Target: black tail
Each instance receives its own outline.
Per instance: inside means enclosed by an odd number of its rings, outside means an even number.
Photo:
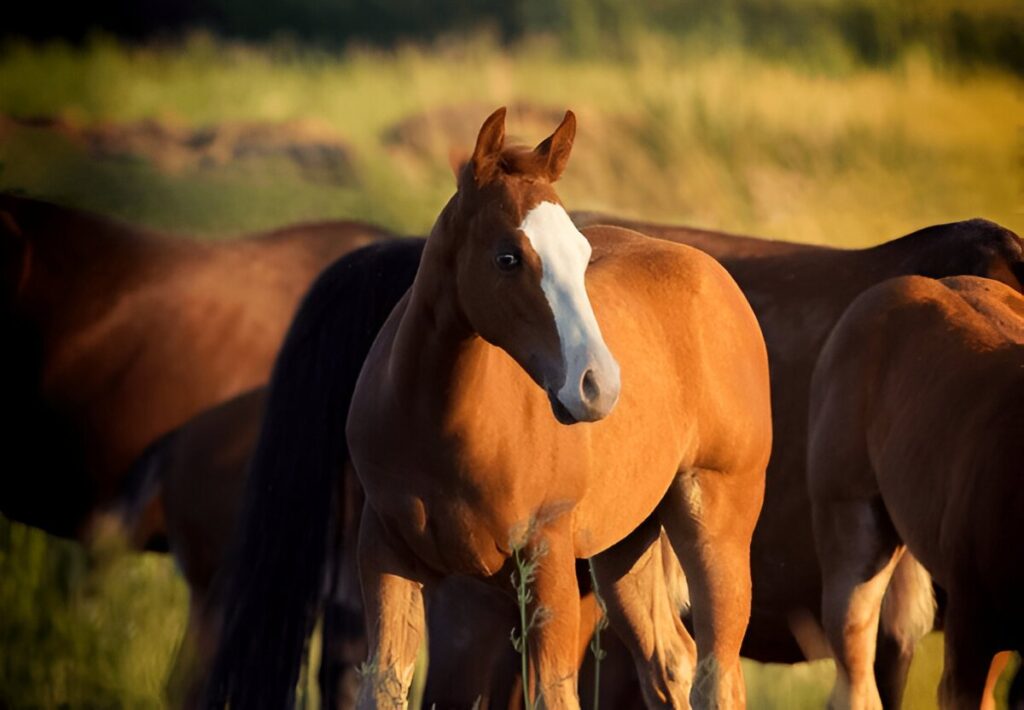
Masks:
[[[306,645],[318,612],[337,480],[346,459],[345,422],[354,387],[363,362],[381,325],[413,281],[423,246],[423,240],[399,239],[368,246],[339,259],[317,279],[301,306],[280,351],[271,380],[268,403],[247,486],[236,551],[229,564],[221,598],[225,613],[220,642],[207,685],[205,705],[240,710],[291,708]]]

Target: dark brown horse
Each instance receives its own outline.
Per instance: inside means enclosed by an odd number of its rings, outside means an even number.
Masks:
[[[918,559],[949,595],[945,616],[945,662],[939,693],[941,708],[979,708],[991,660],[999,650],[1024,650],[1024,540],[1021,534],[1024,506],[1024,299],[1018,291],[986,278],[962,277],[934,280],[907,276],[886,282],[860,296],[841,319],[825,345],[813,376],[810,404],[809,483],[817,548],[823,569],[823,619],[837,660],[838,676],[832,705],[859,710],[882,707],[872,670],[876,632],[888,583],[906,549]]]
[[[153,548],[155,540],[166,541],[190,589],[190,608],[188,632],[175,681],[185,686],[189,706],[196,700],[188,688],[202,676],[215,646],[221,613],[214,587],[229,552],[240,512],[249,461],[254,450],[266,404],[267,390],[259,387],[205,411],[151,445],[125,478],[118,500],[103,511],[118,521],[138,547]],[[336,283],[346,283],[345,306],[335,315],[348,336],[345,362],[351,362],[353,378],[358,375],[362,361],[380,327],[413,280],[424,240],[400,239],[382,241],[353,251],[326,269]],[[320,675],[323,707],[351,707],[343,698],[365,649],[361,604],[354,569],[330,569],[325,581],[328,595],[325,614]],[[335,554],[334,559],[352,564],[362,493],[350,471],[346,469],[344,502],[350,509],[337,517],[339,526],[332,544],[350,547],[348,556]]]
[[[205,409],[265,382],[274,356],[299,299],[315,276],[339,255],[387,235],[381,229],[353,222],[310,224],[219,243],[204,243],[140,230],[84,212],[11,195],[0,195],[0,257],[2,284],[0,322],[5,338],[0,363],[4,379],[2,442],[7,460],[0,482],[0,509],[7,516],[62,536],[80,536],[96,509],[112,500],[132,462],[156,439]]]
[[[757,315],[768,349],[771,376],[774,443],[768,470],[765,503],[754,534],[751,561],[754,589],[752,613],[743,650],[745,656],[765,662],[795,663],[828,651],[812,638],[802,648],[797,638],[820,623],[821,574],[815,553],[806,480],[808,397],[814,363],[831,329],[854,298],[873,285],[891,277],[913,274],[938,278],[958,274],[985,276],[999,280],[1020,292],[1024,276],[1024,249],[1018,235],[989,221],[978,219],[933,226],[870,248],[849,250],[749,238],[687,228],[652,224],[580,212],[573,217],[580,224],[618,224],[664,239],[695,245],[717,258],[737,281]],[[932,584],[908,554],[892,579],[880,629],[877,673],[884,706],[898,708],[916,640],[933,626]]]
[[[545,552],[533,582],[534,597],[550,614],[529,636],[539,693],[550,706],[574,706],[580,603],[573,558],[592,556],[619,633],[647,638],[655,621],[686,634],[661,596],[636,595],[631,577],[646,574],[646,552],[662,523],[687,568],[696,622],[696,657],[642,658],[666,684],[644,686],[652,701],[686,704],[694,659],[698,663],[691,696],[701,703],[742,704],[744,693],[738,655],[748,610],[748,542],[759,507],[770,440],[766,361],[756,321],[735,285],[715,262],[699,252],[612,228],[576,231],[551,187],[567,160],[575,125],[571,113],[555,133],[534,150],[504,149],[504,111],[496,112],[483,126],[472,161],[461,172],[458,191],[435,224],[412,288],[378,336],[352,395],[333,324],[334,301],[321,293],[331,282],[320,280],[297,318],[278,360],[250,484],[245,541],[228,590],[227,617],[211,685],[217,705],[280,707],[291,699],[303,642],[312,627],[331,507],[330,492],[347,434],[368,501],[361,522],[359,556],[371,659],[362,687],[363,705],[402,704],[423,625],[422,586],[454,572],[490,576],[504,589],[515,542],[529,555]],[[342,408],[351,395],[351,417]]]

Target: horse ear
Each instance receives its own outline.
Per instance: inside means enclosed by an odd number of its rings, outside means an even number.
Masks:
[[[563,120],[553,134],[539,144],[534,151],[545,171],[549,181],[554,182],[560,177],[568,161],[574,141],[576,130],[576,119],[574,114],[571,110],[566,112]]]
[[[475,179],[478,185],[485,183],[493,176],[498,164],[504,144],[506,108],[502,107],[492,113],[485,121],[481,127],[471,161]]]

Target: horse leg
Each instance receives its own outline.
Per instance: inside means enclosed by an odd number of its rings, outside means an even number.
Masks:
[[[515,624],[514,606],[506,591],[469,577],[451,576],[432,587],[427,602],[429,655],[430,665],[423,701],[423,708],[468,708],[479,702],[478,707],[502,710],[509,707],[508,696],[512,693],[520,664],[514,657],[509,635]]]
[[[689,696],[697,653],[695,643],[681,622],[679,609],[668,592],[663,555],[672,552],[664,548],[668,543],[660,537],[660,523],[654,515],[626,538],[592,560],[600,594],[607,608],[609,624],[629,650],[637,670],[644,699],[648,708],[689,708]]]
[[[201,696],[207,679],[213,654],[216,649],[217,637],[221,622],[221,614],[211,601],[214,596],[205,590],[194,586],[190,591],[189,614],[185,633],[170,672],[167,686],[168,706],[189,709],[202,707]]]
[[[357,707],[364,710],[385,708],[403,710],[407,707],[408,695],[425,626],[423,587],[415,572],[416,565],[391,544],[375,512],[367,506],[362,515],[358,547],[359,566],[365,613],[368,645],[368,660],[363,669]]]
[[[329,595],[326,601],[323,618],[321,659],[318,677],[321,696],[321,707],[332,710],[349,710],[354,707],[359,684],[357,673],[358,666],[366,657],[366,638],[363,621],[364,614],[358,576],[358,539],[361,513],[364,505],[363,491],[350,465],[346,465],[340,485],[345,487],[339,501],[341,524],[340,539],[336,540],[330,575]]]
[[[318,676],[321,695],[321,706],[326,709],[337,710],[348,710],[354,706],[358,683],[356,671],[360,659],[366,658],[366,649],[362,610],[356,611],[351,605],[336,599],[329,599],[324,611],[323,621],[321,663]]]
[[[917,642],[934,628],[936,608],[933,583],[929,574],[909,552],[902,556],[888,585],[883,601],[874,669],[878,688],[883,707],[898,710],[902,705],[902,698]]]
[[[989,633],[990,619],[986,618],[984,611],[970,602],[971,592],[962,586],[951,586],[948,590],[949,598],[946,616],[944,666],[939,689],[939,706],[944,710],[948,708],[976,708],[981,705],[992,660],[999,648]]]
[[[763,499],[764,471],[725,472],[703,469],[684,469],[677,475],[658,508],[658,516],[685,571],[691,600],[697,650],[697,665],[690,696],[693,707],[745,707],[745,689],[739,657],[740,649],[750,614],[751,600],[750,541]]]
[[[905,549],[897,537],[880,498],[865,499],[816,500],[813,509],[814,531],[822,568],[822,612],[823,624],[836,658],[837,679],[830,705],[856,709],[881,708],[882,704],[874,674],[874,664],[882,604],[886,589]]]
[[[530,693],[540,698],[540,706],[548,710],[579,709],[579,702],[576,689],[579,658],[578,645],[580,610],[580,594],[575,571],[575,554],[568,521],[563,518],[556,523],[546,526],[536,541],[528,541],[524,553],[537,563],[532,588],[532,599],[527,610],[527,619],[535,618],[539,621],[528,630],[528,643],[531,665],[530,677],[538,679],[530,686]]]

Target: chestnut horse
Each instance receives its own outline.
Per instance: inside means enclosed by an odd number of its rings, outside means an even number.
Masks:
[[[580,599],[574,567],[576,558],[593,557],[617,632],[635,640],[651,637],[657,624],[685,633],[666,603],[633,594],[630,579],[663,524],[688,573],[696,627],[696,677],[689,673],[692,657],[637,659],[660,665],[664,688],[646,687],[652,702],[743,705],[744,691],[738,655],[749,610],[749,538],[760,507],[771,436],[766,352],[753,315],[728,273],[703,253],[610,227],[577,232],[552,189],[568,158],[576,126],[572,114],[533,151],[504,147],[504,109],[485,121],[471,159],[429,237],[413,286],[391,314],[362,368],[347,420],[337,404],[347,385],[333,367],[340,346],[329,330],[335,307],[324,279],[314,287],[281,351],[250,481],[244,545],[228,588],[225,625],[210,685],[216,705],[281,707],[291,700],[304,644],[315,616],[336,463],[344,452],[343,426],[366,498],[359,536],[359,559],[370,651],[360,696],[364,706],[402,705],[423,631],[423,591],[453,572],[485,577],[505,589],[514,551],[539,560],[531,595],[546,620],[528,632],[537,690],[548,707],[575,707]]]
[[[299,299],[315,276],[339,255],[387,235],[381,229],[353,222],[302,225],[222,243],[204,243],[140,230],[81,211],[7,194],[0,196],[0,316],[5,344],[0,353],[4,384],[2,441],[7,464],[0,478],[0,510],[6,516],[61,536],[82,537],[98,507],[113,501],[131,464],[149,444],[202,410],[265,382],[273,359]]]
[[[840,707],[867,708],[882,707],[872,671],[875,637],[885,589],[905,549],[911,551],[948,594],[945,622],[945,664],[938,695],[941,708],[978,708],[991,661],[998,650],[1024,650],[1024,538],[1020,533],[1024,501],[1024,296],[1003,284],[974,277],[931,279],[907,277],[888,281],[861,295],[843,316],[826,343],[813,376],[810,403],[809,484],[817,548],[823,571],[823,619],[837,660],[838,678],[832,701]]]
[[[577,224],[617,224],[655,237],[696,246],[718,259],[738,283],[758,317],[768,350],[772,387],[773,449],[768,469],[764,506],[753,536],[751,563],[754,590],[751,616],[742,655],[764,662],[795,663],[828,653],[807,631],[820,624],[821,574],[814,548],[806,469],[809,387],[814,365],[828,334],[851,302],[863,291],[886,279],[902,275],[944,276],[971,275],[991,277],[1020,291],[1024,282],[1024,250],[1020,236],[982,218],[937,225],[864,249],[842,249],[730,235],[717,232],[641,222],[592,213],[574,213]],[[915,644],[933,625],[932,584],[910,555],[905,555],[892,579],[879,630],[877,668],[879,686],[885,707],[899,708]]]

